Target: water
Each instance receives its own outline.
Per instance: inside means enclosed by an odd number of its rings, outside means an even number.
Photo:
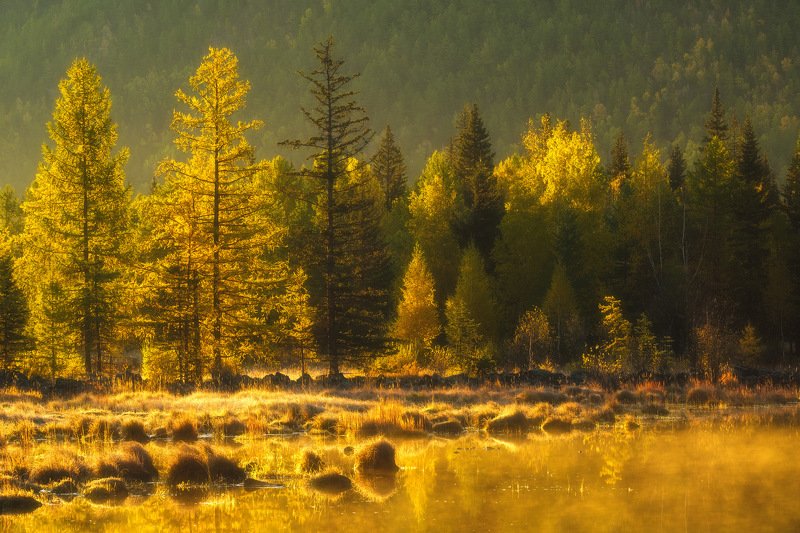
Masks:
[[[279,479],[286,487],[246,491],[240,487],[212,492],[194,504],[183,503],[170,496],[163,485],[156,485],[151,496],[130,496],[122,506],[93,505],[80,498],[67,503],[56,501],[27,516],[0,517],[0,529],[15,531],[260,531],[579,531],[800,531],[800,465],[797,458],[798,428],[741,423],[731,424],[698,421],[692,424],[677,423],[631,431],[620,426],[553,438],[537,432],[520,438],[500,439],[473,432],[452,441],[432,437],[397,441],[397,462],[403,469],[390,478],[359,478],[352,473],[352,459],[340,452],[348,442],[307,437],[254,439],[230,445],[230,451],[240,458],[251,457],[263,471],[284,469],[285,475]],[[299,449],[313,447],[332,465],[352,476],[356,488],[335,498],[310,490],[304,477],[287,472]],[[152,442],[148,447],[157,456],[160,445]]]

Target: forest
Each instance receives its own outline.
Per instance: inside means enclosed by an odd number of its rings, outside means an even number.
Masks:
[[[293,113],[299,128],[274,127],[269,135],[284,134],[271,156],[258,151],[274,118],[252,111],[269,79],[252,82],[239,72],[239,57],[229,47],[210,47],[152,110],[175,109],[160,119],[167,131],[127,148],[115,118],[141,111],[121,108],[94,62],[75,58],[57,86],[35,176],[22,197],[9,185],[2,192],[0,264],[0,368],[51,377],[99,377],[134,371],[151,383],[195,383],[257,368],[329,373],[484,373],[538,368],[588,371],[608,375],[693,371],[713,382],[726,378],[734,367],[796,365],[800,327],[800,144],[768,157],[764,144],[780,148],[773,131],[758,131],[762,112],[737,116],[725,102],[741,98],[721,76],[709,90],[691,128],[664,144],[665,129],[632,127],[630,117],[613,127],[593,113],[575,118],[535,112],[507,155],[498,157],[491,123],[505,121],[474,102],[464,102],[440,145],[426,154],[417,174],[404,148],[408,124],[377,125],[361,95],[371,70],[358,71],[331,37],[306,49],[297,84],[305,88]],[[148,181],[129,178],[158,153]],[[605,158],[602,138],[612,135]]]

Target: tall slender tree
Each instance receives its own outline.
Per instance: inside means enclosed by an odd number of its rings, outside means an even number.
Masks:
[[[115,152],[117,129],[111,118],[111,100],[108,89],[104,87],[95,67],[85,59],[78,59],[68,68],[67,77],[59,83],[59,95],[48,131],[54,146],[45,145],[39,170],[22,206],[26,219],[21,262],[25,287],[31,301],[44,307],[33,314],[36,320],[54,320],[62,323],[53,330],[79,334],[79,348],[86,374],[93,377],[102,371],[112,351],[121,298],[116,282],[122,269],[121,245],[126,240],[130,192],[125,182],[123,167],[128,155],[125,149]],[[66,305],[70,313],[50,313],[46,311],[48,295],[43,293],[48,287],[57,289],[51,295],[59,294],[60,306]],[[41,323],[32,325],[35,332],[45,326]]]
[[[395,201],[407,195],[407,169],[401,151],[397,145],[391,129],[388,125],[381,138],[380,144],[374,157],[372,165],[373,171],[383,189],[386,201],[386,210],[390,209]]]
[[[476,104],[466,106],[457,121],[457,135],[453,143],[452,154],[456,180],[456,187],[461,196],[464,207],[464,212],[457,224],[456,230],[462,247],[468,247],[471,243],[476,246],[490,270],[494,270],[491,255],[495,240],[499,233],[499,227],[504,211],[503,199],[493,174],[494,156],[488,132],[485,127]]]
[[[225,359],[235,364],[244,338],[251,337],[260,318],[252,315],[252,310],[270,306],[270,291],[265,288],[276,282],[274,265],[262,260],[262,251],[279,243],[283,231],[267,216],[264,194],[256,187],[256,174],[265,166],[255,160],[254,151],[245,134],[261,127],[262,121],[234,121],[232,117],[243,109],[250,84],[239,77],[237,57],[227,48],[211,48],[189,80],[191,95],[179,89],[175,96],[189,110],[173,112],[172,129],[176,133],[175,146],[189,156],[187,161],[166,160],[159,165],[159,172],[187,210],[186,221],[195,228],[194,242],[187,245],[198,247],[193,257],[187,248],[182,252],[184,287],[199,291],[198,298],[209,302],[208,313],[200,316],[201,328],[208,338],[211,374],[215,382],[221,378]],[[197,275],[196,287],[190,281]]]
[[[320,286],[315,299],[321,326],[318,330],[319,352],[328,362],[330,375],[339,375],[341,359],[362,356],[366,350],[379,351],[385,347],[385,327],[381,318],[388,310],[388,283],[389,263],[379,226],[385,201],[379,195],[380,188],[372,186],[378,182],[358,159],[373,137],[365,110],[357,103],[351,85],[358,74],[346,74],[343,69],[344,61],[334,56],[334,39],[330,37],[313,49],[319,64],[310,74],[300,74],[310,84],[314,105],[301,110],[315,130],[308,139],[286,141],[282,143],[293,148],[310,150],[312,164],[301,171],[301,175],[315,184],[317,193],[311,199],[317,210],[316,233],[308,238],[314,248],[308,256],[311,262],[309,272],[315,267],[319,274]]]
[[[705,126],[706,134],[703,141],[706,145],[714,136],[724,143],[728,140],[728,126],[725,117],[725,111],[722,104],[718,87],[715,87],[710,113],[707,117],[704,126]]]

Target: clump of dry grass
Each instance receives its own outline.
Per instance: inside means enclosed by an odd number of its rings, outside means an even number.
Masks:
[[[198,432],[196,420],[185,415],[183,415],[170,421],[170,428],[173,442],[195,442],[198,438]]]
[[[531,390],[518,393],[515,397],[515,400],[519,403],[537,404],[538,403],[547,403],[551,405],[557,405],[561,403],[566,402],[568,398],[567,394],[553,390]]]
[[[619,404],[626,405],[633,405],[639,402],[641,398],[640,395],[633,391],[624,389],[616,392],[614,397]]]
[[[669,411],[665,406],[654,403],[648,403],[642,407],[642,414],[646,415],[657,416],[669,416]]]
[[[184,485],[207,485],[211,482],[211,477],[207,460],[204,454],[194,447],[183,445],[176,450],[168,467],[166,479],[169,486],[175,488]]]
[[[502,413],[487,421],[486,426],[486,430],[491,433],[521,433],[526,432],[529,428],[531,423],[524,411],[516,409],[511,411]]]
[[[318,491],[323,493],[336,495],[351,489],[353,485],[351,480],[340,472],[335,470],[331,470],[313,477],[309,479],[309,486]]]
[[[220,454],[207,447],[206,452],[209,473],[211,481],[216,483],[231,484],[242,484],[247,477],[245,470],[239,466],[235,460],[225,455]]]
[[[573,427],[572,423],[570,420],[560,417],[551,417],[544,421],[541,427],[543,431],[551,435],[568,433],[572,431]]]
[[[231,414],[229,414],[215,424],[216,427],[223,437],[233,437],[245,434],[247,430],[247,425],[238,418]]]
[[[432,429],[433,433],[448,435],[457,435],[464,432],[464,428],[461,422],[453,417],[433,424]]]
[[[339,424],[339,418],[340,417],[328,414],[320,414],[310,421],[306,426],[309,432],[319,434],[329,434],[333,435],[338,434],[340,429]]]
[[[99,479],[93,480],[86,484],[83,491],[83,495],[87,500],[96,503],[120,502],[128,497],[129,491],[123,479],[113,477]]]
[[[0,494],[0,515],[13,514],[23,514],[32,512],[42,506],[42,503],[37,499],[30,496],[17,494]]]
[[[82,457],[71,451],[61,448],[52,448],[46,454],[37,458],[29,474],[29,480],[33,482],[45,485],[60,481],[64,479],[70,479],[76,482],[83,481],[89,477],[90,471]]]
[[[387,440],[381,438],[364,444],[355,454],[355,470],[361,473],[379,473],[386,474],[396,472],[399,468],[395,461],[395,447]]]
[[[322,458],[312,450],[306,449],[300,455],[297,470],[301,473],[315,473],[321,471],[324,466],[324,462]]]
[[[717,392],[711,385],[697,384],[686,392],[686,402],[695,405],[708,405],[718,403],[718,397]]]
[[[126,481],[145,482],[152,482],[158,478],[158,472],[149,453],[141,444],[133,442],[126,442],[116,452],[100,460],[95,469],[98,475],[102,477],[120,477]]]
[[[340,416],[340,422],[343,429],[347,432],[363,437],[382,435],[402,435],[421,434],[431,428],[430,420],[422,412],[408,409],[408,407],[396,401],[380,401],[367,411],[363,413],[359,412],[343,412]]]
[[[127,418],[121,423],[120,434],[123,441],[131,441],[141,443],[145,443],[149,441],[149,436],[145,430],[145,427],[142,421],[131,418]]]

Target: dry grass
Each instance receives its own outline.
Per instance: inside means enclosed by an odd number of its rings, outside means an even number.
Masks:
[[[357,472],[364,473],[393,473],[400,469],[395,462],[395,446],[386,440],[381,438],[362,445],[355,455],[355,468]]]

